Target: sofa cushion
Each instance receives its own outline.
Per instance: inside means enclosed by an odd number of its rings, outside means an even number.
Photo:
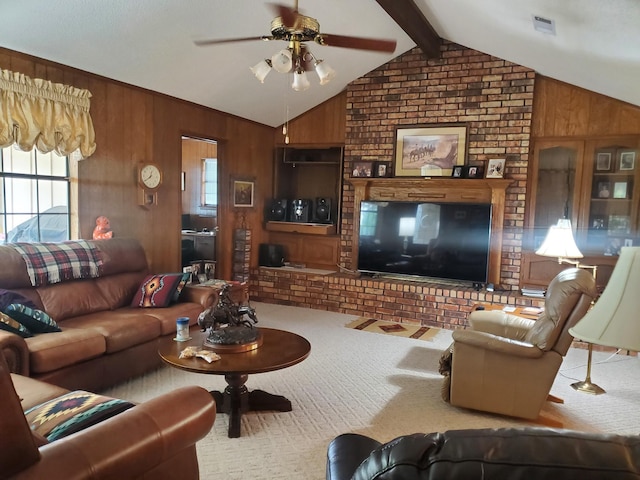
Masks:
[[[144,315],[155,318],[160,322],[161,328],[161,335],[176,334],[176,321],[178,317],[190,317],[189,325],[192,326],[197,324],[198,315],[202,312],[203,308],[199,303],[182,302],[181,303],[169,305],[168,307],[160,309],[144,309]]]
[[[0,311],[0,330],[4,330],[9,332],[14,333],[24,338],[33,337],[32,333],[19,322],[8,315]]]
[[[101,277],[95,280],[95,283],[111,309],[117,309],[123,307],[129,307],[136,292],[138,287],[142,281],[149,273],[145,271],[143,272],[128,272],[115,274]]]
[[[162,308],[167,306],[171,303],[177,288],[183,277],[183,273],[164,273],[147,276],[139,286],[131,304],[132,307],[158,307]]]
[[[29,307],[22,304],[14,304],[9,305],[4,312],[17,321],[33,333],[41,333],[60,332],[61,330],[55,321],[46,313],[38,309]]]
[[[49,286],[41,287],[37,289],[43,304],[44,310],[62,326],[65,319],[99,311],[109,310],[110,306],[104,298],[95,281],[96,280],[78,280],[76,281],[70,281]]]
[[[50,372],[103,355],[106,350],[106,341],[103,335],[96,330],[67,328],[63,326],[62,331],[54,334],[38,335],[25,339],[29,350],[29,357],[30,373],[39,374]]]
[[[135,405],[129,402],[88,392],[77,390],[45,402],[27,410],[25,415],[33,432],[43,436],[50,442],[69,435],[107,419]]]

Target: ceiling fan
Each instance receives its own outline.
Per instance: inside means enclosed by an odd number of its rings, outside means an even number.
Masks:
[[[296,90],[305,90],[309,85],[304,72],[314,67],[319,76],[321,84],[325,84],[335,75],[335,71],[314,56],[307,48],[304,42],[314,42],[320,45],[388,53],[394,53],[396,46],[396,40],[358,37],[321,33],[319,22],[314,18],[298,13],[298,0],[295,0],[293,8],[279,4],[270,3],[277,16],[271,21],[271,35],[225,39],[197,40],[193,42],[199,46],[215,45],[236,42],[259,40],[267,41],[276,40],[283,40],[288,42],[288,47],[275,54],[271,59],[265,59],[251,69],[261,83],[272,68],[282,73],[294,72],[294,81],[292,87]]]

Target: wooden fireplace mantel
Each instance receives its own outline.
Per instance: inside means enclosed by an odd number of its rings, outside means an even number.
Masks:
[[[360,202],[368,200],[411,201],[432,201],[452,203],[490,203],[492,207],[490,247],[488,270],[488,282],[500,285],[502,243],[506,192],[507,187],[513,182],[509,179],[478,179],[426,178],[353,178],[348,181],[354,186],[354,205],[353,230],[355,235],[359,231],[360,211]],[[358,253],[358,242],[354,241],[352,248],[352,268],[356,268]]]

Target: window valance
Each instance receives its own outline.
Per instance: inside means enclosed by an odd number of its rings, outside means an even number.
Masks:
[[[95,134],[89,110],[91,93],[87,90],[41,79],[32,79],[23,74],[0,69],[0,147],[6,147],[16,143],[24,152],[36,148],[44,154],[54,150],[60,155],[68,155],[77,150],[84,159],[96,151]]]

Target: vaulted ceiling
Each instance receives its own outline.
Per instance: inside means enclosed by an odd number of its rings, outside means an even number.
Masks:
[[[427,56],[434,57],[441,38],[532,68],[541,74],[640,106],[640,2],[634,0],[393,0],[299,0],[299,12],[319,20],[321,33],[393,39],[398,43],[394,53],[385,53],[309,44],[308,49],[335,69],[337,76],[326,85],[319,85],[315,72],[309,72],[311,87],[302,93],[291,90],[291,74],[271,72],[261,85],[249,68],[287,46],[286,42],[253,40],[198,47],[195,40],[253,37],[270,34],[271,22],[275,15],[273,4],[262,0],[21,0],[0,0],[0,46],[39,57],[206,106],[271,126],[281,125],[287,115],[293,118],[339,93],[350,82],[418,45]],[[555,34],[537,32],[532,24],[535,16],[554,21]],[[296,0],[283,0],[287,6],[293,6]]]

